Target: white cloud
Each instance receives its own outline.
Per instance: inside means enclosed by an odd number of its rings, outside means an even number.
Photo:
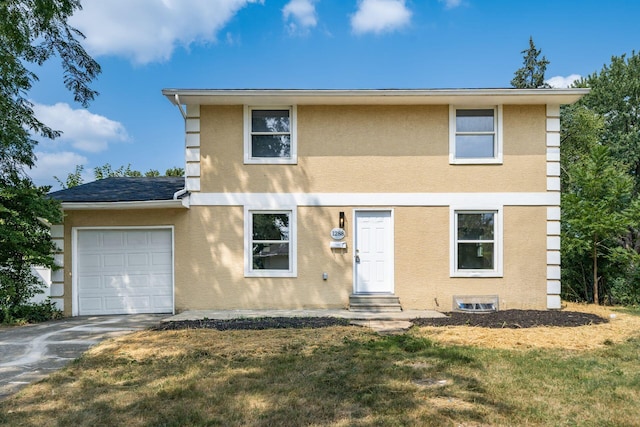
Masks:
[[[583,78],[577,74],[572,74],[566,77],[560,76],[555,76],[548,79],[546,81],[551,87],[556,88],[567,88],[571,86],[574,82]]]
[[[54,178],[55,175],[64,182],[68,173],[74,173],[76,165],[85,165],[89,160],[85,157],[74,152],[64,151],[55,153],[41,152],[36,152],[37,161],[35,167],[29,171],[29,175],[37,185],[49,185],[58,187],[57,182]],[[92,175],[88,174],[84,177],[87,182],[93,179]]]
[[[380,33],[392,31],[403,28],[409,24],[412,14],[405,4],[405,0],[360,0],[358,4],[358,9],[355,14],[351,17],[351,24],[353,32],[357,34],[361,34],[370,32],[375,33]]]
[[[452,9],[457,7],[461,5],[462,1],[463,0],[439,0],[439,2],[444,3],[446,9]]]
[[[54,105],[46,105],[35,103],[33,109],[37,118],[53,129],[62,131],[63,135],[54,141],[69,143],[75,149],[94,153],[106,150],[110,142],[117,142],[128,141],[129,137],[123,125],[119,122],[111,120],[103,116],[91,113],[84,109],[72,109],[67,103],[58,103]]]
[[[70,23],[84,33],[87,39],[82,43],[93,56],[114,55],[126,57],[139,64],[168,60],[177,46],[188,46],[195,42],[216,42],[216,35],[233,17],[241,9],[250,3],[263,3],[263,0],[95,0],[83,2],[83,10],[79,11],[70,19]]]
[[[282,9],[283,17],[291,34],[298,32],[304,33],[317,25],[317,16],[314,4],[316,0],[292,0]]]

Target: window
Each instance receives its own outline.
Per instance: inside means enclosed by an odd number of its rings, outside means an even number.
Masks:
[[[463,277],[497,277],[502,276],[500,212],[496,211],[453,211],[453,250],[451,275]]]
[[[450,162],[456,164],[498,163],[502,162],[501,108],[458,108],[450,106]]]
[[[295,210],[274,211],[252,210],[246,209],[246,215],[245,234],[247,238],[245,252],[245,276],[266,277],[295,277],[296,273],[295,238]]]
[[[296,107],[273,107],[267,108],[245,107],[245,148],[245,163],[274,163],[295,164],[297,160],[296,137]]]

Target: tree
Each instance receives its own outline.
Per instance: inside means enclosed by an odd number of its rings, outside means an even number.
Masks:
[[[174,167],[167,169],[164,175],[161,175],[159,171],[154,169],[151,169],[143,173],[137,170],[132,170],[130,164],[125,167],[121,166],[114,170],[109,163],[94,168],[94,175],[95,179],[103,179],[111,177],[158,177],[163,176],[172,177],[180,177],[184,176],[184,168]],[[80,185],[84,183],[84,179],[81,175],[85,168],[81,165],[76,165],[75,172],[69,173],[64,181],[54,176],[54,177],[63,189],[71,188]]]
[[[165,176],[181,177],[185,175],[185,171],[183,168],[177,167],[172,167],[174,168],[170,168],[165,171]]]
[[[625,171],[621,164],[611,156],[607,147],[599,144],[591,147],[586,156],[568,166],[567,171],[567,191],[562,197],[562,205],[564,220],[562,225],[565,250],[571,250],[581,254],[587,254],[591,257],[592,269],[593,302],[600,304],[600,290],[599,259],[611,256],[619,245],[619,240],[627,231],[640,211],[640,201],[633,199],[633,179]]]
[[[536,48],[532,38],[530,36],[529,47],[521,52],[524,56],[523,61],[523,66],[514,72],[514,78],[510,81],[513,88],[547,88],[551,87],[545,82],[545,74],[546,68],[549,62],[544,55],[541,59],[537,59],[542,52]]]
[[[67,20],[77,10],[81,8],[80,0],[5,0],[0,3],[0,307],[5,313],[26,302],[34,288],[34,281],[27,273],[29,265],[55,266],[52,254],[53,244],[46,223],[61,221],[59,204],[45,197],[49,188],[37,188],[25,173],[25,169],[31,168],[35,162],[34,149],[37,143],[34,137],[56,138],[60,132],[50,128],[35,117],[29,97],[29,91],[38,78],[34,70],[53,57],[59,57],[63,72],[63,80],[66,87],[73,94],[75,101],[85,106],[98,94],[88,86],[100,72],[100,67],[85,51],[78,40],[84,37],[80,32],[68,25]]]
[[[604,132],[607,138],[603,142],[611,148],[611,154],[618,159],[625,162],[629,173],[634,177],[634,194],[640,194],[640,56],[634,51],[628,59],[625,55],[611,57],[611,65],[605,65],[599,73],[594,73],[577,83],[577,87],[590,87],[592,92],[578,103],[601,115],[604,119]]]

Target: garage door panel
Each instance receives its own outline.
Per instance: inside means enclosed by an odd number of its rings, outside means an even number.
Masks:
[[[173,276],[172,231],[167,229],[134,230],[79,230],[77,239],[78,245],[78,290],[79,314],[103,314],[173,312]]]
[[[100,311],[103,309],[102,304],[103,299],[100,297],[81,297],[79,300],[79,305],[80,313],[82,314],[86,312],[96,311]]]
[[[105,298],[105,309],[108,311],[112,311],[124,309],[126,313],[130,313],[146,311],[151,311],[151,297],[147,295],[141,296],[113,297]]]
[[[128,233],[126,237],[127,241],[127,247],[133,248],[141,246],[145,247],[149,245],[148,238],[150,233],[141,231],[137,232],[133,231]]]
[[[148,266],[150,257],[148,253],[130,253],[132,254],[128,254],[127,260],[127,264],[130,266]]]
[[[108,233],[103,233],[101,237],[102,237],[102,247],[110,249],[121,248],[125,247],[124,241],[125,243],[124,236],[124,232],[112,232]]]
[[[151,254],[152,258],[152,265],[155,266],[165,266],[170,267],[172,263],[172,256],[170,252],[157,252]]]
[[[79,286],[86,290],[97,289],[101,289],[102,287],[102,281],[100,276],[83,276],[78,279],[79,283]]]

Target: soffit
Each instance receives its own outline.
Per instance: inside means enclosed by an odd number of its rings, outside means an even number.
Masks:
[[[588,93],[590,89],[507,89],[449,89],[407,90],[393,89],[371,90],[343,90],[237,89],[165,89],[161,92],[174,104],[193,105],[450,105],[525,105],[572,104]]]

